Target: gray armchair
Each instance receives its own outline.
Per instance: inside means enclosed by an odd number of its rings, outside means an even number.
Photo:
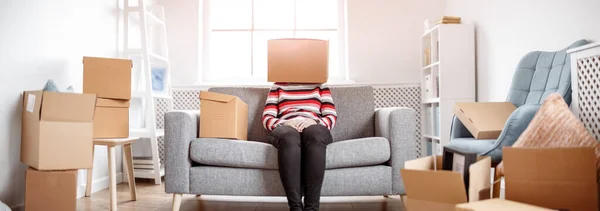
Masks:
[[[475,140],[471,134],[455,115],[452,123],[449,146],[457,149],[482,155],[491,156],[494,163],[499,163],[502,159],[502,148],[513,145],[524,130],[525,130],[547,96],[552,93],[560,93],[569,105],[571,101],[571,66],[569,56],[566,52],[567,50],[587,44],[587,40],[578,40],[563,50],[554,52],[544,52],[540,51],[530,52],[521,59],[513,76],[511,87],[506,101],[514,104],[517,108],[509,117],[498,139],[480,140]]]
[[[178,210],[182,194],[260,196],[285,196],[278,172],[277,149],[267,142],[269,133],[262,126],[261,118],[269,88],[211,88],[210,91],[238,96],[248,104],[249,117],[248,132],[248,141],[231,140],[212,138],[198,138],[199,111],[172,111],[165,114],[165,192],[174,194],[173,210]],[[358,87],[330,87],[337,108],[338,118],[336,125],[332,131],[334,142],[327,146],[326,169],[322,192],[323,196],[395,195],[405,193],[400,172],[406,160],[416,159],[416,112],[409,108],[384,108],[375,110],[374,103],[373,88],[366,86]]]

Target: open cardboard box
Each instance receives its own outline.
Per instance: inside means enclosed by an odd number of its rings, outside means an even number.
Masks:
[[[463,177],[460,173],[450,171],[442,170],[442,156],[430,156],[405,162],[405,168],[401,170],[407,196],[406,204],[405,205],[408,211],[454,211],[457,204],[475,201],[490,197],[490,182],[491,158],[487,156],[482,156],[478,157],[477,161],[469,166],[469,184],[468,197]]]
[[[38,170],[51,170],[84,169],[92,167],[93,157],[92,153],[93,145],[93,127],[94,109],[96,102],[96,94],[90,94],[64,93],[37,91],[25,91],[23,95],[22,125],[21,138],[21,161],[26,164]]]
[[[201,103],[200,108],[200,116],[199,137],[204,138],[222,138],[231,139],[246,140],[248,131],[248,105],[236,96],[210,92],[201,91],[200,98]]]
[[[572,211],[594,211],[599,209],[598,194],[598,180],[596,171],[596,158],[593,148],[514,148],[508,147],[503,149],[503,154],[505,185],[505,199],[553,209],[567,210]]]
[[[458,102],[454,104],[453,112],[456,116],[476,139],[494,139],[498,138],[503,129],[508,118],[516,108],[512,103],[508,102]]]

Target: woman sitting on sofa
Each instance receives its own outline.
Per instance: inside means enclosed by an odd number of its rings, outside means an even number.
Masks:
[[[335,106],[329,88],[323,84],[305,84],[275,83],[270,89],[264,109],[262,120],[263,125],[271,134],[271,142],[278,150],[279,173],[287,198],[290,211],[319,211],[320,194],[325,170],[326,158],[326,146],[332,142],[332,137],[330,131],[335,125],[337,118]],[[304,205],[302,201],[302,193],[304,193]]]

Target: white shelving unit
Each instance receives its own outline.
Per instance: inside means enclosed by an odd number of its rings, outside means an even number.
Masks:
[[[448,144],[450,137],[450,129],[452,122],[453,114],[452,110],[455,102],[476,102],[475,50],[474,29],[473,25],[467,24],[441,24],[433,27],[421,36],[421,94],[422,98],[421,117],[422,125],[421,123],[422,138],[424,149],[428,149],[425,154],[431,155],[432,154],[441,155],[442,146]]]

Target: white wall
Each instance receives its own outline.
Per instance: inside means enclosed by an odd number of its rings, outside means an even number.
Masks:
[[[444,6],[444,0],[348,0],[348,41],[350,78],[356,82],[367,83],[419,83],[420,61],[420,37],[424,31],[424,19],[432,19],[443,14]]]
[[[348,14],[348,46],[350,79],[362,83],[419,83],[419,39],[423,31],[423,22],[425,18],[431,19],[442,14],[444,10],[444,0],[348,0],[347,8]],[[172,71],[172,81],[174,85],[191,85],[196,82],[199,63],[198,58],[199,6],[199,0],[160,0],[159,3],[165,6],[169,49]]]
[[[447,0],[447,8],[446,13],[450,15],[462,16],[464,22],[474,23],[476,27],[478,74],[478,101],[501,101],[505,100],[514,71],[519,59],[528,52],[536,50],[546,50],[550,51],[559,50],[579,39],[600,40],[600,30],[598,26],[600,1],[596,0],[492,0],[485,1],[476,0]]]
[[[30,0],[26,1],[8,0],[0,0],[0,94],[3,100],[0,109],[0,200],[12,207],[23,203],[24,189],[24,174],[26,167],[20,161],[21,93],[25,90],[42,89],[47,79],[54,79],[63,89],[72,83],[77,91],[82,91],[82,55],[116,57],[117,41],[117,1],[77,0]],[[106,167],[106,152],[103,148],[97,147],[95,163],[99,168]],[[95,179],[100,179],[108,175],[106,171],[99,170],[94,173]],[[85,182],[85,174],[80,173],[79,184]]]

